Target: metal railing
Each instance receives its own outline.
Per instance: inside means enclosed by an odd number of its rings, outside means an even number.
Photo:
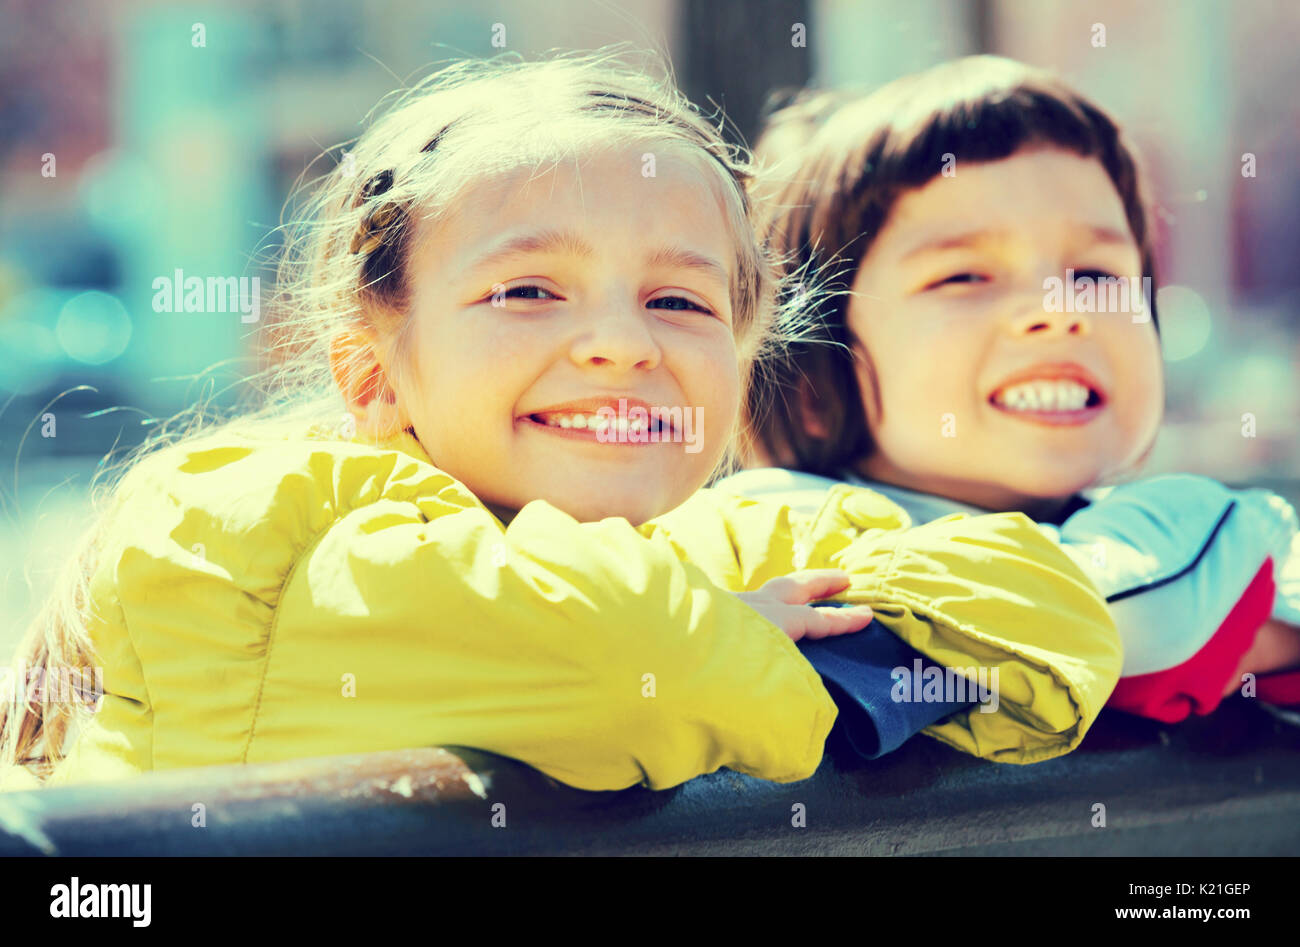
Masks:
[[[846,854],[1267,855],[1300,853],[1300,729],[1276,719],[1244,698],[1232,698],[1211,716],[1172,726],[1105,711],[1079,749],[1067,757],[1025,766],[990,763],[966,756],[921,735],[880,761],[860,760],[834,731],[821,767],[810,780],[780,785],[722,770],[660,793],[640,788],[595,794],[566,787],[517,762],[463,748],[418,749],[265,764],[157,772],[125,781],[0,794],[0,855],[138,856],[142,855]]]

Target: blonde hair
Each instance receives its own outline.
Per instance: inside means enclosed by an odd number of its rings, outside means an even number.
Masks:
[[[503,58],[453,63],[389,97],[393,99],[327,174],[294,187],[307,200],[288,217],[274,295],[268,307],[266,366],[246,380],[253,395],[226,417],[208,417],[201,402],[165,422],[118,464],[102,468],[91,483],[92,504],[100,512],[19,645],[14,667],[51,671],[91,668],[96,660],[90,632],[91,580],[106,546],[113,505],[164,450],[232,436],[267,439],[295,436],[311,425],[345,429],[347,405],[330,365],[331,340],[343,333],[367,329],[395,350],[394,373],[409,363],[406,260],[417,215],[436,222],[473,183],[522,166],[540,166],[608,145],[667,147],[693,154],[716,185],[736,247],[730,296],[743,395],[725,452],[708,483],[740,467],[745,403],[756,372],[807,330],[797,308],[778,309],[775,270],[749,224],[752,170],[748,153],[727,143],[718,129],[680,94],[663,62],[664,81],[620,61],[627,50],[612,46],[596,53],[563,54],[530,63]],[[0,765],[21,765],[40,778],[47,777],[93,709],[87,698],[45,707],[18,697],[12,675],[9,694],[0,694]],[[344,379],[357,378],[358,362],[341,368]],[[109,471],[124,472],[115,484],[107,482]]]

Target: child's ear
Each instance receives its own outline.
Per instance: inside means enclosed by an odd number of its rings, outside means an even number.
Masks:
[[[387,438],[409,425],[371,336],[364,332],[347,331],[335,336],[330,345],[330,368],[336,383],[356,421],[358,432],[376,439]]]
[[[880,423],[881,405],[878,378],[873,362],[865,347],[855,335],[851,342],[853,354],[853,373],[857,381],[859,400],[864,413],[863,420],[868,432],[876,431]]]
[[[816,394],[812,389],[810,382],[805,378],[800,381],[798,398],[802,427],[809,435],[821,439],[829,438],[829,434],[816,408],[818,401]]]

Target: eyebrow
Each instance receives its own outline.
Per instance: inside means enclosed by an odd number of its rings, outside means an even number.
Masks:
[[[663,246],[647,258],[647,264],[650,268],[683,269],[695,270],[711,277],[724,286],[728,285],[729,277],[726,268],[719,262],[711,258],[677,246]]]
[[[984,229],[927,241],[914,247],[903,255],[902,259],[907,260],[922,254],[955,249],[964,249],[1005,238],[1009,232],[1005,230]],[[1109,227],[1083,226],[1076,229],[1082,230],[1091,243],[1129,246],[1134,242],[1129,233]]]
[[[596,251],[582,236],[574,232],[548,229],[510,238],[495,246],[469,266],[469,270],[476,270],[512,258],[534,253],[566,254],[586,258],[594,256]],[[713,278],[725,286],[729,284],[729,275],[723,264],[712,258],[682,247],[669,245],[658,248],[645,259],[648,267],[697,270]]]

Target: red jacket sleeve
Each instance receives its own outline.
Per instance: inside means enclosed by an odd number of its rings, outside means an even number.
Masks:
[[[1193,713],[1200,715],[1209,714],[1218,706],[1243,657],[1251,647],[1260,628],[1270,616],[1275,594],[1272,558],[1266,560],[1227,617],[1204,647],[1183,663],[1161,671],[1121,678],[1107,706],[1170,723],[1182,721]],[[1258,695],[1267,700],[1262,691],[1264,681],[1288,675],[1271,675],[1260,679]],[[1300,690],[1299,683],[1291,689]]]

